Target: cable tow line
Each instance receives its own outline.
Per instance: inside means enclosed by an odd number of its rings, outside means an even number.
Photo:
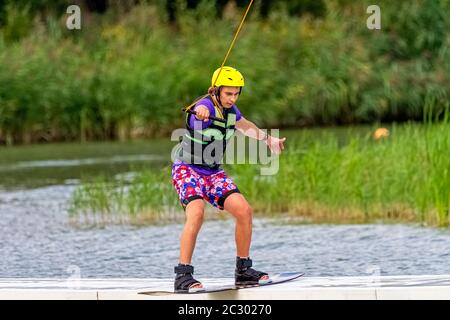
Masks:
[[[248,13],[254,1],[255,0],[250,0],[250,1],[242,17],[239,25],[235,33],[232,41],[226,53],[218,74],[214,81],[213,86],[214,87],[216,82],[219,77],[222,70],[235,44],[237,38],[241,30]],[[196,114],[196,112],[191,110],[190,110],[197,102],[206,97],[211,95],[208,93],[201,97],[202,98],[197,99],[189,105],[183,108],[182,111],[185,112],[192,114]],[[216,121],[225,122],[225,121],[226,120],[215,117],[209,117],[209,119],[216,120]],[[211,97],[213,102],[216,106],[217,107],[216,103],[212,97]]]

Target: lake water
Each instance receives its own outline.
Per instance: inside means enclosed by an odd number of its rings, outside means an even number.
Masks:
[[[153,277],[168,278],[173,277],[173,267],[178,261],[179,236],[182,229],[182,224],[137,227],[115,225],[95,228],[77,227],[70,224],[67,211],[69,198],[81,180],[100,175],[112,176],[137,171],[141,168],[160,167],[167,165],[171,143],[152,142],[72,144],[10,148],[0,148],[0,277],[50,277],[63,278],[71,276],[75,270],[83,277]],[[409,225],[323,225],[291,224],[272,219],[255,219],[252,246],[252,256],[255,268],[264,271],[303,271],[309,276],[335,276],[449,274],[450,262],[450,231]],[[235,257],[234,234],[234,220],[206,220],[199,235],[193,261],[198,279],[212,277],[233,277]]]

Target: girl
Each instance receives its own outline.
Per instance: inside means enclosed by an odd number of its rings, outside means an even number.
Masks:
[[[236,285],[256,284],[260,280],[268,280],[268,274],[252,269],[252,260],[249,258],[252,232],[252,209],[237,187],[220,166],[227,143],[236,129],[248,136],[260,140],[264,140],[272,151],[277,154],[283,150],[285,138],[279,139],[268,135],[254,124],[243,117],[235,104],[238,99],[244,85],[244,78],[239,71],[231,67],[225,67],[216,69],[212,78],[212,85],[208,91],[208,96],[198,101],[193,108],[195,114],[188,114],[186,118],[186,130],[177,153],[177,158],[172,167],[172,182],[178,194],[186,215],[186,222],[181,236],[179,264],[175,268],[176,276],[174,286],[176,292],[187,292],[191,288],[202,288],[202,284],[193,278],[194,269],[191,262],[197,236],[203,221],[204,213],[204,200],[221,210],[225,210],[231,213],[236,219],[235,236],[237,255],[236,259],[235,280]],[[223,122],[209,119],[210,116],[223,119]]]

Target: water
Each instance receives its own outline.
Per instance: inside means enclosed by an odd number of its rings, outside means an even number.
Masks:
[[[0,190],[19,190],[36,188],[53,185],[70,184],[78,184],[82,181],[88,181],[100,176],[105,177],[113,177],[118,174],[150,168],[160,168],[169,163],[171,147],[175,144],[167,139],[149,141],[137,141],[124,143],[110,142],[79,144],[75,143],[10,147],[0,147]]]
[[[37,188],[51,185],[72,184],[79,184],[80,180],[87,181],[99,176],[106,177],[113,177],[118,174],[150,168],[157,169],[170,165],[170,156],[172,149],[177,142],[172,141],[168,138],[161,139],[124,142],[93,142],[81,144],[76,143],[53,144],[7,147],[0,147],[0,190],[17,190]],[[350,137],[370,134],[371,128],[362,126],[362,127],[322,129],[296,130],[283,130],[280,136],[287,137],[286,146],[298,142],[298,138],[307,136],[307,140],[319,139],[325,134],[335,134],[342,144]]]
[[[0,277],[69,277],[74,270],[79,270],[81,277],[158,277],[163,278],[172,277],[172,268],[177,262],[179,245],[178,240],[183,225],[150,226],[146,227],[114,226],[88,229],[75,228],[67,223],[67,201],[75,186],[52,186],[32,190],[4,192],[0,194],[0,244]],[[379,274],[386,275],[448,274],[450,238],[450,231],[399,225],[284,225],[272,220],[256,219],[255,223],[252,249],[255,266],[265,271],[275,271],[298,270],[306,272],[309,276],[350,276]],[[207,221],[203,226],[198,239],[193,261],[198,277],[232,277],[234,265],[234,222],[230,219],[223,221]]]
[[[72,193],[82,179],[103,175],[131,174],[143,168],[160,168],[167,165],[167,156],[173,144],[157,142],[113,143],[93,143],[85,145],[63,145],[37,146],[0,149],[0,277],[47,277],[66,278],[77,272],[82,277],[153,277],[168,278],[173,277],[173,266],[178,262],[179,238],[182,228],[180,224],[141,227],[125,226],[108,226],[100,228],[78,228],[69,224],[67,208]],[[256,268],[265,271],[303,271],[309,276],[413,275],[428,274],[448,274],[450,262],[450,230],[445,230],[403,225],[297,225],[283,224],[276,220],[255,219],[252,246],[252,256]],[[234,221],[229,219],[222,221],[206,221],[199,235],[193,261],[197,277],[233,277],[235,256],[234,233]]]

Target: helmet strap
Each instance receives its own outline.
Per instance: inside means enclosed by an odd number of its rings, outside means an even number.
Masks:
[[[222,104],[220,100],[221,86],[216,88],[214,93],[216,97],[216,99],[221,107],[222,105]]]

